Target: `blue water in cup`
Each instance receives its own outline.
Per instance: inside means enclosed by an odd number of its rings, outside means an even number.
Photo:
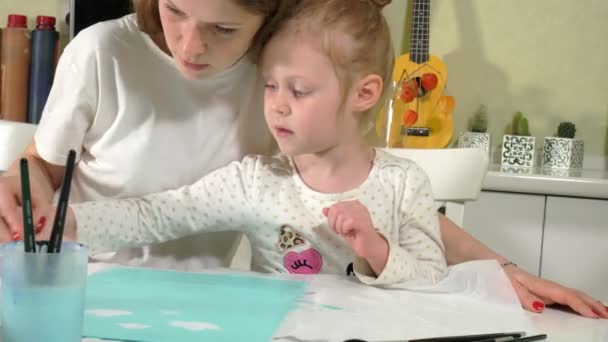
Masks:
[[[38,341],[55,342],[81,342],[84,311],[85,287],[87,276],[88,248],[79,244],[68,242],[62,244],[61,253],[52,254],[42,253],[25,253],[23,242],[2,245],[2,302],[1,306],[2,332],[2,342]]]

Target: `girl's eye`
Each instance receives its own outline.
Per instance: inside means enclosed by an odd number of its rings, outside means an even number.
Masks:
[[[215,25],[215,30],[220,33],[223,34],[230,34],[235,32],[237,30],[234,28],[228,28],[217,25]]]
[[[273,90],[277,87],[274,84],[266,83],[264,84],[264,88],[269,90]]]
[[[303,97],[309,94],[310,93],[309,91],[305,91],[301,90],[293,89],[292,92],[294,96],[294,97],[298,98]]]

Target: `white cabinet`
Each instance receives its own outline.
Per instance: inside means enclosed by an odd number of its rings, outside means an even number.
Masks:
[[[483,191],[477,201],[465,204],[463,227],[475,237],[494,250],[528,271],[566,286],[582,290],[599,300],[608,301],[608,199],[589,199],[574,197],[561,197],[538,194],[531,194]]]
[[[541,268],[541,276],[558,282],[566,286],[580,289],[601,300],[608,301],[608,201],[602,200],[548,196],[546,206],[546,218],[545,222]]]
[[[510,259],[524,269],[533,274],[539,275],[545,203],[545,195],[534,195],[483,191],[476,202],[469,202],[465,204],[463,226],[465,230],[492,249]]]

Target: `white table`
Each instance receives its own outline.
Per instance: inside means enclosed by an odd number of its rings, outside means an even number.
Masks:
[[[522,310],[506,278],[497,265],[495,271],[490,263],[483,263],[473,264],[473,269],[485,272],[483,279],[465,278],[466,265],[452,272],[450,278],[457,278],[464,283],[475,283],[476,293],[467,292],[443,294],[432,294],[400,290],[385,290],[363,285],[351,278],[325,275],[316,277],[311,281],[301,307],[289,314],[275,335],[275,341],[307,342],[341,341],[348,338],[362,338],[372,341],[399,340],[405,337],[416,338],[508,331],[526,331],[528,335],[544,333],[548,335],[548,342],[608,342],[608,320],[594,320],[548,308],[541,315]],[[345,310],[333,310],[332,306],[341,307]],[[220,270],[219,272],[235,272],[231,270]],[[505,294],[503,285],[509,287]],[[100,341],[92,338],[86,342]]]
[[[423,293],[428,291],[415,291],[399,289],[388,290],[362,285],[352,278],[326,275],[309,278],[310,284],[298,309],[289,314],[275,335],[274,341],[310,342],[339,341],[349,338],[361,338],[370,341],[380,341],[429,337],[511,331],[525,331],[530,335],[541,333],[549,334],[548,341],[555,342],[604,342],[608,341],[608,320],[594,320],[548,308],[543,314],[535,314],[521,310],[510,287],[502,287],[507,280],[502,271],[498,271],[496,279],[464,279],[461,283],[476,290],[472,292],[466,289],[450,293]],[[102,341],[97,339],[83,339],[87,342]],[[231,269],[216,271],[234,273]],[[97,265],[93,271],[99,270]]]
[[[528,335],[539,333],[544,333],[548,335],[547,342],[604,342],[608,341],[608,320],[593,320],[580,317],[572,314],[549,308],[546,308],[544,313],[540,314],[525,312],[524,314],[529,320],[529,324],[525,326],[521,330],[528,331]],[[279,336],[284,336],[284,338],[279,338],[274,341],[309,342],[318,341],[316,342],[329,341],[330,340],[305,340],[288,337],[291,335],[276,335]],[[83,342],[108,342],[108,340],[88,339],[83,339]],[[369,342],[383,342],[380,340],[369,340]],[[336,329],[339,329],[340,322],[336,322],[337,324]],[[428,336],[434,336],[431,332]],[[481,330],[474,330],[478,332]]]

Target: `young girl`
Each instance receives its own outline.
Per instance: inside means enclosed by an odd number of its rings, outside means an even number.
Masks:
[[[429,182],[423,171],[411,161],[401,159],[369,146],[364,137],[376,104],[380,101],[391,76],[393,51],[387,24],[381,13],[381,5],[371,0],[307,0],[294,9],[294,15],[272,38],[262,54],[261,73],[265,83],[265,120],[282,153],[276,157],[252,156],[211,173],[191,186],[141,198],[72,205],[65,228],[67,236],[88,244],[93,251],[110,251],[118,248],[169,240],[205,231],[236,229],[246,233],[252,243],[254,269],[269,272],[287,272],[304,274],[327,273],[345,274],[350,264],[361,281],[375,285],[398,283],[416,279],[434,282],[443,274],[446,264]]]

